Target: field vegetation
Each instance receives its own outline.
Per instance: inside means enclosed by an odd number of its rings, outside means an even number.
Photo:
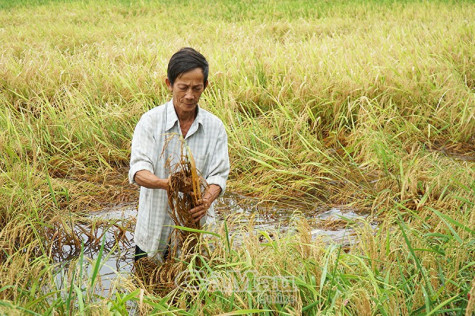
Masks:
[[[215,314],[239,315],[254,313],[292,315],[338,314],[345,315],[472,315],[475,309],[475,211],[475,5],[469,1],[264,1],[1,1],[0,6],[0,291],[0,314],[82,314],[126,313],[132,309],[148,313]],[[359,242],[348,249],[311,239],[307,222],[296,219],[297,235],[276,235],[273,240],[266,232],[259,232],[265,243],[251,230],[240,246],[233,246],[226,233],[234,224],[230,221],[217,233],[203,235],[202,250],[186,263],[195,287],[193,291],[174,290],[164,296],[131,279],[121,280],[114,294],[102,298],[93,292],[99,281],[96,271],[82,271],[83,253],[62,270],[65,287],[57,286],[59,265],[51,258],[59,243],[75,241],[72,227],[81,214],[109,205],[138,199],[137,189],[126,182],[132,132],[141,113],[170,99],[164,81],[169,56],[183,46],[196,47],[210,62],[210,84],[201,104],[223,120],[228,132],[232,167],[228,190],[287,205],[303,202],[309,209],[321,205],[343,205],[371,213],[380,223],[376,231],[366,223],[347,223],[356,227]],[[205,280],[220,280],[225,284],[234,284],[245,276],[254,280],[259,276],[292,277],[292,291],[274,301],[250,289],[213,290]],[[100,266],[102,251],[93,266]]]

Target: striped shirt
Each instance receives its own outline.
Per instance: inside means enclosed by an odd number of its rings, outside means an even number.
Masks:
[[[169,178],[169,169],[165,166],[168,159],[172,167],[180,160],[181,148],[179,136],[181,132],[177,115],[172,100],[147,112],[140,119],[135,129],[132,142],[129,176],[130,183],[135,183],[134,176],[139,170],[148,170],[153,173],[159,178]],[[228,155],[227,135],[222,121],[210,112],[198,107],[198,113],[185,138],[185,142],[192,152],[197,168],[208,184],[215,184],[221,187],[221,195],[225,190],[230,167]],[[137,220],[134,239],[135,243],[151,257],[156,256],[159,260],[166,248],[169,236],[172,230],[168,225],[175,225],[168,213],[169,208],[166,190],[141,187],[140,192]],[[216,216],[212,205],[205,216],[201,220],[201,225],[213,223]],[[170,140],[166,146],[166,140]],[[170,138],[173,134],[177,135]]]

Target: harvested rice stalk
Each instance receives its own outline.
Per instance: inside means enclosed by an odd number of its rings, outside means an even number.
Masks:
[[[200,229],[200,222],[195,222],[189,211],[200,204],[202,199],[202,190],[207,187],[206,181],[199,175],[192,152],[186,145],[183,138],[180,137],[181,143],[181,155],[178,163],[170,167],[170,174],[168,192],[168,201],[170,208],[170,215],[176,226],[188,227],[195,229]],[[170,236],[169,249],[169,253],[166,261],[176,257],[178,249],[185,255],[194,252],[194,246],[196,245],[197,233],[178,229],[175,229]]]
[[[198,175],[194,159],[190,149],[186,147],[182,139],[181,157],[179,161],[172,169],[168,191],[168,200],[170,207],[170,215],[176,226],[188,227],[196,229],[200,229],[200,222],[195,222],[189,211],[201,203],[202,195],[202,187],[206,187],[207,185],[204,179]],[[169,254],[169,258],[175,257],[178,249],[189,252],[193,250],[195,242],[187,243],[188,249],[182,247],[188,238],[196,239],[196,233],[177,229],[175,229],[171,236]]]
[[[200,186],[201,185],[200,181],[201,179],[198,175],[194,158],[189,147],[187,147],[188,157],[189,162],[190,166],[191,175],[191,179],[193,191],[192,197],[195,206],[198,205],[202,198]]]
[[[185,144],[184,139],[180,136],[181,146],[181,152],[179,162],[172,166],[168,161],[166,166],[170,169],[169,185],[167,192],[170,209],[169,214],[176,226],[186,227],[196,229],[200,229],[200,222],[195,222],[189,211],[193,208],[201,203],[203,189],[206,189],[207,185],[206,181],[200,175],[196,167],[194,159],[190,149]],[[169,238],[169,247],[168,254],[163,263],[159,267],[150,260],[140,259],[141,263],[138,272],[144,282],[152,289],[163,294],[171,290],[176,287],[176,280],[182,273],[185,269],[187,260],[196,250],[196,246],[198,239],[198,233],[178,229],[174,229]],[[170,138],[177,137],[172,134],[165,144],[169,144]],[[180,260],[174,259],[180,256]]]

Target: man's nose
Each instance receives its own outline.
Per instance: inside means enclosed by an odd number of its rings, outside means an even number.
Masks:
[[[193,93],[191,88],[187,90],[186,89],[185,98],[188,99],[193,99],[194,97]]]

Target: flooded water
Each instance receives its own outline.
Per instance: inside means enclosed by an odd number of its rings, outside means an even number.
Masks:
[[[354,210],[343,210],[339,208],[320,208],[309,209],[285,207],[267,206],[259,200],[237,195],[227,195],[216,202],[215,208],[218,215],[218,224],[224,220],[229,215],[237,216],[238,224],[246,227],[251,220],[255,231],[277,232],[283,233],[295,230],[292,226],[292,222],[300,217],[304,217],[308,222],[311,228],[312,239],[320,238],[329,243],[335,243],[343,245],[348,245],[354,242],[354,234],[352,229],[346,227],[348,221],[351,222],[359,219],[364,220],[368,215],[357,214]]]
[[[353,230],[347,227],[347,223],[357,220],[365,220],[366,216],[352,210],[345,210],[337,208],[326,208],[304,209],[272,206],[256,199],[233,194],[226,194],[215,202],[218,226],[227,217],[234,219],[231,226],[230,235],[234,235],[235,242],[239,243],[240,235],[236,236],[240,226],[252,227],[256,232],[268,232],[271,237],[274,232],[282,233],[295,231],[292,222],[299,217],[305,217],[310,225],[313,239],[319,238],[328,243],[335,243],[346,246],[356,241]],[[137,213],[136,204],[119,205],[88,216],[89,223],[85,222],[75,224],[75,232],[84,245],[83,251],[84,255],[82,270],[85,279],[92,274],[94,261],[98,256],[103,241],[104,249],[99,272],[99,283],[94,292],[101,293],[113,293],[117,284],[131,273],[133,266],[133,258],[135,246],[133,242],[133,230]],[[55,259],[61,265],[57,279],[58,287],[63,289],[64,274],[72,260],[76,260],[80,254],[81,248],[76,245],[65,243]]]
[[[99,255],[102,246],[103,250],[95,291],[96,294],[105,295],[113,293],[117,284],[121,280],[121,276],[125,278],[131,273],[133,267],[133,263],[132,259],[134,254],[133,235],[133,230],[135,223],[136,211],[134,205],[123,205],[96,213],[89,218],[90,222],[75,223],[74,228],[75,232],[84,245],[82,248],[82,265],[77,264],[76,270],[80,269],[81,273],[79,277],[88,280],[93,273],[95,261]],[[79,262],[81,255],[81,246],[74,245],[66,243],[61,246],[62,251],[58,251],[55,255],[54,260],[60,263],[58,270],[59,272],[56,278],[57,287],[61,289],[65,288],[67,278],[65,274],[73,260]]]

